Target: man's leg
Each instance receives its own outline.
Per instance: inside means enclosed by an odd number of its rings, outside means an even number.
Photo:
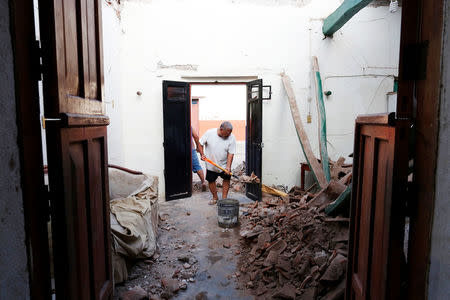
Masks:
[[[208,183],[210,191],[211,191],[213,198],[213,202],[218,200],[217,188],[216,183],[215,181]]]
[[[230,180],[223,180],[222,195],[222,199],[226,199],[228,194],[230,184]]]
[[[206,191],[206,186],[204,174],[202,169],[201,169],[196,172],[200,179],[202,184],[202,191]]]
[[[212,205],[217,203],[218,197],[217,191],[216,180],[218,176],[218,173],[213,172],[209,170],[207,170],[206,175],[206,179],[208,182],[209,188],[213,197],[212,201],[211,201],[208,203]]]

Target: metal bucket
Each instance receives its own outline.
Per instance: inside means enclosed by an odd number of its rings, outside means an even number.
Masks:
[[[217,205],[218,209],[218,223],[219,227],[226,228],[230,228],[235,226],[238,224],[239,206],[239,201],[234,199],[223,199],[218,201]]]

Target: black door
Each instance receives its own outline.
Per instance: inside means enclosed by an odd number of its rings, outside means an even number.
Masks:
[[[190,91],[189,84],[184,82],[167,81],[163,81],[163,112],[164,134],[164,168],[166,200],[172,200],[181,198],[190,197],[192,193],[191,151],[192,147],[191,142],[190,119]]]
[[[261,180],[262,172],[262,88],[263,84],[261,79],[253,81],[247,83],[247,103],[246,148],[246,172],[249,176],[253,171]],[[246,192],[246,196],[254,200],[261,200],[262,193],[261,190],[261,184],[247,184]]]

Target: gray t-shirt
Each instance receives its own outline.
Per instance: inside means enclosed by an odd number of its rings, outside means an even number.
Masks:
[[[236,142],[235,137],[232,133],[228,138],[225,139],[217,135],[217,128],[207,130],[204,135],[200,139],[200,144],[205,147],[205,156],[222,167],[226,169],[227,158],[228,154],[235,154],[236,150]],[[208,170],[220,173],[223,171],[207,162],[206,164],[207,171]]]

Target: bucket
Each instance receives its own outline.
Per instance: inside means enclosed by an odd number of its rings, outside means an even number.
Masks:
[[[239,205],[239,201],[234,199],[223,199],[218,201],[217,205],[218,209],[218,223],[219,227],[226,228],[230,228],[236,226],[238,223]]]

